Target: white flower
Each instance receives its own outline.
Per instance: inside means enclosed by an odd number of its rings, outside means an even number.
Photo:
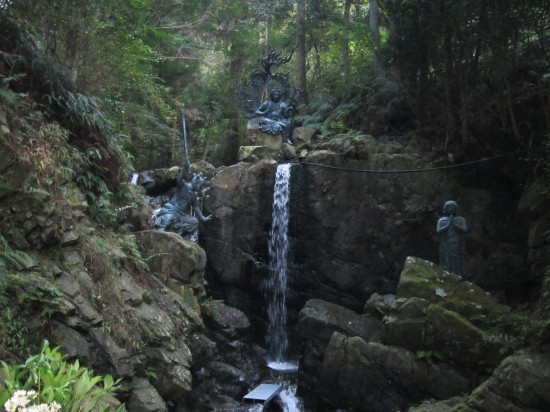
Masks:
[[[5,408],[7,412],[14,412],[19,405],[15,402],[13,398],[11,399],[10,399],[4,404],[4,408]]]
[[[22,407],[26,406],[29,402],[29,401],[28,397],[29,393],[23,390],[18,390],[13,393],[11,400],[15,401],[16,406],[22,406]]]
[[[61,405],[58,403],[54,401],[51,405],[50,403],[50,411],[53,412],[59,411],[61,409]]]

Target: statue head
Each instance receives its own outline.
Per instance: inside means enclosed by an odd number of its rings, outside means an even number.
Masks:
[[[191,183],[191,189],[196,192],[199,192],[205,184],[206,182],[206,177],[204,176],[202,172],[198,173],[194,173],[190,183]]]
[[[277,87],[270,92],[270,97],[273,102],[277,102],[280,100],[281,96],[281,92]]]
[[[444,205],[443,212],[444,215],[449,215],[453,214],[454,215],[458,213],[458,206],[456,202],[452,200],[448,200]]]

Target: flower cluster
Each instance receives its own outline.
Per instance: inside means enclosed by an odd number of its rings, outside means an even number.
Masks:
[[[32,390],[30,391],[18,390],[13,393],[13,395],[3,406],[7,412],[55,412],[60,411],[61,405],[54,401],[54,402],[50,404],[28,405],[36,396],[36,392]]]

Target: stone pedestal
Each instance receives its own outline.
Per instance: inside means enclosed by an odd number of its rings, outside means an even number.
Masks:
[[[283,138],[281,134],[275,135],[268,134],[263,132],[259,129],[259,118],[255,118],[249,120],[247,124],[247,141],[245,142],[245,146],[264,146],[274,150],[279,150],[283,142]]]

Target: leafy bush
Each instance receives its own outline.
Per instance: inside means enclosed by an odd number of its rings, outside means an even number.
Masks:
[[[110,398],[118,388],[118,381],[114,381],[111,375],[101,376],[94,376],[92,372],[86,368],[80,366],[78,360],[72,364],[65,362],[66,356],[61,354],[58,347],[50,349],[48,341],[43,341],[41,353],[29,357],[23,364],[9,365],[1,361],[5,378],[4,382],[0,389],[0,405],[4,405],[7,410],[17,410],[17,403],[47,404],[51,410],[56,410],[58,404],[63,412],[111,411]],[[116,407],[116,411],[125,411],[124,404]]]

